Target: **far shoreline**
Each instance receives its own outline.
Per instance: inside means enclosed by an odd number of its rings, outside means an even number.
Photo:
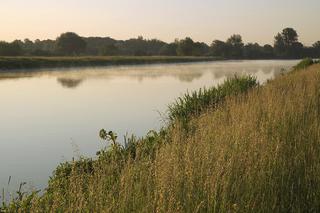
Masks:
[[[167,56],[80,56],[68,57],[70,56],[62,57],[44,57],[22,56],[20,57],[0,57],[0,73],[13,72],[21,72],[19,71],[30,72],[35,71],[39,69],[69,68],[86,67],[101,67],[120,66],[141,65],[164,64],[184,63],[203,62],[207,62],[222,61],[225,59],[213,57],[195,57],[193,56],[189,57]]]

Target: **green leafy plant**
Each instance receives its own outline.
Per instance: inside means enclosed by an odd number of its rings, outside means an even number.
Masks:
[[[117,138],[117,134],[112,131],[107,132],[105,129],[101,129],[99,133],[100,138],[106,141],[112,142],[113,146],[114,145],[118,144],[116,142]]]

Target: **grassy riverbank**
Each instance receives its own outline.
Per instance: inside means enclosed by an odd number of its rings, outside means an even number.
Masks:
[[[170,63],[176,63],[199,62],[212,61],[217,60],[217,58],[209,57],[183,57],[149,56],[143,56],[139,57],[131,56],[125,56],[105,57],[94,56],[90,57],[0,57],[0,70],[24,69],[39,68],[47,68],[68,67],[91,66],[100,66],[123,65],[132,65],[147,64]]]
[[[19,197],[6,208],[7,211],[38,212],[188,212],[320,212],[320,65],[316,64],[276,78],[261,87],[250,77],[241,77],[231,80],[217,88],[185,96],[172,105],[170,125],[158,132],[152,131],[143,138],[128,137],[125,146],[119,146],[114,132],[102,131],[100,136],[112,146],[98,152],[96,159],[82,159],[61,164],[50,179],[48,188],[43,195],[32,194]],[[189,128],[184,129],[186,122]]]

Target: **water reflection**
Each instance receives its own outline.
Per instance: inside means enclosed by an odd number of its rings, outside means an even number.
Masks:
[[[83,79],[79,79],[63,78],[58,78],[57,80],[62,86],[63,87],[71,89],[78,87],[83,81]]]
[[[191,64],[162,65],[134,66],[111,67],[97,68],[75,68],[71,69],[69,68],[61,69],[35,70],[31,72],[22,72],[0,73],[0,80],[16,79],[42,77],[56,78],[58,83],[65,88],[77,88],[85,81],[89,79],[100,79],[109,80],[121,77],[125,77],[142,82],[148,79],[157,79],[163,77],[172,77],[177,79],[181,82],[191,82],[201,78],[206,73],[211,73],[214,79],[219,79],[227,77],[232,77],[235,75],[256,75],[260,73],[266,75],[272,75],[276,76],[285,70],[288,70],[292,64],[296,63],[296,61],[230,61],[226,62],[205,63]]]

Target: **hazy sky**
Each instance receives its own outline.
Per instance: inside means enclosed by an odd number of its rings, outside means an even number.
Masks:
[[[285,27],[289,26],[295,28],[300,35],[300,40],[305,44],[309,45],[320,39],[320,29],[319,25],[320,15],[320,0],[190,0],[1,0],[0,13],[0,40],[11,40],[29,38],[33,40],[38,38],[43,39],[47,38],[54,39],[62,32],[73,31],[82,36],[108,36],[118,39],[127,39],[141,35],[147,38],[157,38],[168,42],[178,38],[189,36],[198,41],[204,41],[208,43],[215,39],[220,39],[224,40],[232,34],[237,33],[241,34],[245,42],[272,43],[274,35]]]

